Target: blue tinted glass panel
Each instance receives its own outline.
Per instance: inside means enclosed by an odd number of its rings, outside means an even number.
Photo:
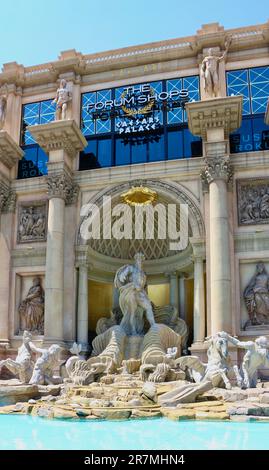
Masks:
[[[39,123],[41,124],[45,124],[49,122],[52,122],[54,119],[56,108],[56,107],[55,103],[52,103],[52,100],[41,101],[40,114],[40,118]]]
[[[183,134],[184,132],[184,156],[187,157],[193,157],[202,156],[202,140],[198,137],[194,136],[188,129],[184,129]]]
[[[266,109],[267,102],[269,95],[269,67],[260,67],[256,68],[249,69],[250,82],[251,96],[252,110],[252,114],[265,113]]]
[[[161,135],[153,137],[149,143],[148,142],[149,161],[160,161],[165,159],[164,139],[164,135],[162,133]]]
[[[23,148],[24,152],[25,153],[23,158],[19,161],[18,172],[18,178],[21,179],[35,177],[39,176],[38,161],[38,147],[39,146],[35,145],[30,147],[25,147]]]
[[[183,158],[183,135],[182,131],[178,130],[169,130],[168,135],[168,159],[174,159]]]
[[[230,135],[230,145],[231,153],[233,153],[248,152],[253,151],[254,147],[253,145],[252,126],[252,120],[250,119],[243,119],[241,127]]]
[[[146,138],[145,141],[142,140],[137,143],[132,144],[131,147],[131,159],[132,163],[143,163],[147,161],[147,147]]]
[[[39,147],[38,148],[38,158],[37,163],[39,174],[39,176],[47,175],[48,171],[47,166],[48,161],[48,157],[44,151]]]
[[[261,118],[255,117],[252,122],[253,128],[253,140],[254,150],[257,151],[265,150],[269,150],[269,126],[266,125],[263,118]]]
[[[84,150],[84,151],[80,153],[80,169],[83,170],[95,168],[98,166],[97,157],[97,140],[89,140],[87,146]]]
[[[120,138],[117,138],[116,143],[115,162],[116,165],[125,165],[130,164],[131,160],[131,145]]]
[[[102,167],[107,167],[112,165],[111,143],[111,138],[107,139],[102,139],[98,140],[98,162],[101,168]]]
[[[243,114],[250,114],[251,110],[250,105],[250,96],[249,83],[248,70],[242,69],[243,70],[231,71],[227,72],[226,76],[227,80],[227,92],[228,96],[239,95],[243,95]]]

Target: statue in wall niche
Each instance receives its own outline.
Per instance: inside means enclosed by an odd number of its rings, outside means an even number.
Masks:
[[[267,271],[263,262],[259,262],[256,266],[256,272],[245,289],[243,295],[246,306],[249,316],[249,320],[245,323],[244,328],[245,329],[250,326],[267,325],[269,324],[269,275]]]
[[[114,283],[115,287],[118,288],[120,293],[119,298],[119,303],[123,316],[121,323],[122,328],[125,330],[126,334],[137,335],[141,334],[143,332],[144,324],[143,316],[145,312],[147,320],[151,326],[155,324],[155,321],[152,306],[145,289],[146,283],[146,276],[142,268],[144,259],[145,259],[143,253],[137,253],[135,256],[135,265],[126,265],[120,268],[116,273]]]
[[[63,381],[62,377],[54,374],[55,369],[59,367],[60,355],[62,348],[56,344],[52,344],[48,349],[34,348],[35,352],[41,354],[35,363],[33,370],[32,375],[30,379],[29,384],[45,385],[58,384],[62,383]]]
[[[22,345],[19,347],[16,359],[14,360],[10,358],[0,361],[0,373],[3,366],[4,366],[11,372],[16,376],[18,376],[19,380],[23,383],[28,383],[32,375],[33,370],[34,366],[34,352],[33,343],[31,343],[32,337],[31,333],[28,331],[24,331],[22,338]]]
[[[33,279],[33,284],[31,288],[30,288],[26,297],[21,303],[18,310],[19,315],[20,319],[20,331],[26,330],[42,335],[44,334],[44,291],[41,284],[41,280],[38,276]]]
[[[208,55],[203,59],[201,67],[201,77],[204,82],[204,88],[207,95],[212,98],[217,97],[219,93],[219,65],[220,61],[224,59],[227,55],[229,47],[231,42],[231,37],[225,43],[225,48],[224,52],[220,57],[214,54],[212,47],[208,51]]]
[[[55,100],[54,98],[53,103],[56,103],[56,107],[55,120],[64,120],[66,119],[66,115],[68,103],[72,100],[72,95],[71,91],[67,89],[67,83],[65,79],[60,80],[60,86],[57,90]]]
[[[22,207],[19,218],[18,229],[18,243],[33,241],[45,241],[46,237],[46,224],[45,205],[41,206]]]
[[[264,336],[260,336],[254,341],[241,341],[235,338],[224,332],[220,332],[220,336],[228,341],[235,346],[246,350],[242,363],[240,372],[241,376],[238,385],[245,389],[250,388],[255,388],[257,384],[257,372],[260,367],[265,367],[269,368],[269,340]]]

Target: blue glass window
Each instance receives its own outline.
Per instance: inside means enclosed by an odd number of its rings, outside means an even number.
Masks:
[[[136,84],[86,93],[82,95],[81,127],[82,131],[89,143],[93,141],[96,146],[96,153],[89,152],[88,148],[81,153],[80,164],[80,169],[88,169],[106,166],[122,165],[196,156],[202,156],[201,139],[193,136],[187,129],[187,115],[183,108],[185,101],[195,101],[200,99],[199,76],[189,76],[175,79]],[[105,145],[105,150],[101,152],[99,141]],[[105,144],[104,138],[110,139],[111,145]],[[189,95],[186,99],[186,89]]]
[[[229,71],[226,73],[227,85],[227,92],[228,96],[236,95],[240,94],[243,95],[243,115],[265,113],[269,92],[269,66],[264,67],[258,67],[249,69],[245,69],[233,71]]]
[[[27,131],[27,126],[30,126],[38,124],[45,124],[54,120],[55,108],[55,104],[50,100],[46,100],[40,102],[25,104],[22,109],[21,141],[21,144],[25,154],[19,164],[18,173],[18,179],[25,178],[42,176],[47,174],[47,167],[48,157],[35,141],[29,131]]]
[[[259,67],[226,72],[227,86],[227,93],[229,96],[243,94],[243,117],[241,127],[230,135],[230,147],[232,153],[256,151],[268,149],[268,142],[269,126],[265,125],[264,120],[264,115],[266,108],[269,95],[269,66]]]

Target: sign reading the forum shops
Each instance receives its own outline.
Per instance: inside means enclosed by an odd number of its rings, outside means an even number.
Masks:
[[[156,130],[161,127],[162,123],[158,115],[162,111],[169,111],[178,108],[184,109],[185,103],[189,101],[189,93],[187,89],[173,89],[169,91],[162,91],[158,92],[149,84],[141,84],[120,89],[118,98],[97,100],[95,103],[89,103],[87,106],[87,113],[90,114],[93,121],[99,120],[104,121],[111,119],[115,119],[115,130],[120,134],[127,134],[143,132],[151,132]]]

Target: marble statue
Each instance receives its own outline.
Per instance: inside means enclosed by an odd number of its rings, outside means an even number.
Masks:
[[[22,337],[22,344],[18,350],[17,356],[14,360],[10,358],[0,361],[0,373],[3,366],[4,366],[11,372],[16,376],[18,376],[19,380],[23,383],[28,383],[32,375],[33,370],[34,366],[34,346],[31,342],[32,336],[30,332],[25,330]]]
[[[76,348],[72,348],[74,355],[67,360],[65,367],[68,376],[72,383],[79,385],[87,385],[95,381],[104,380],[107,375],[119,374],[124,376],[137,374],[145,381],[157,382],[175,380],[179,378],[185,378],[185,372],[174,369],[174,362],[181,356],[182,344],[186,343],[188,332],[185,322],[179,318],[174,308],[169,306],[157,308],[151,303],[146,292],[146,276],[142,268],[142,264],[144,257],[142,253],[137,253],[135,257],[135,265],[125,265],[117,271],[115,277],[115,286],[120,292],[119,300],[120,308],[112,311],[110,318],[101,318],[98,322],[96,330],[97,334],[92,343],[92,350],[91,357],[87,360],[83,360],[79,355]],[[155,315],[162,323],[155,321]]]
[[[4,126],[6,117],[7,101],[7,97],[5,95],[1,95],[3,96],[0,96],[0,130],[2,130]]]
[[[56,107],[55,120],[64,120],[66,119],[66,115],[68,103],[72,100],[72,95],[71,91],[69,91],[67,87],[67,83],[65,79],[60,80],[60,86],[57,90],[55,100],[54,98],[53,103],[56,103]]]
[[[224,59],[227,55],[231,40],[230,39],[225,42],[225,50],[223,54],[219,57],[213,53],[212,48],[209,49],[208,54],[202,61],[201,70],[201,77],[204,82],[204,88],[207,96],[213,98],[218,96],[219,92],[219,65],[220,61]]]
[[[20,331],[27,330],[42,335],[44,334],[44,291],[42,287],[40,278],[36,276],[33,280],[33,284],[31,288],[30,288],[26,297],[21,303],[18,310],[19,315],[20,319]]]
[[[46,237],[46,205],[40,206],[22,207],[21,206],[18,226],[18,242],[20,243],[32,241],[45,241]]]
[[[260,336],[254,341],[241,341],[224,332],[218,334],[223,338],[228,341],[235,346],[246,350],[242,363],[241,368],[241,381],[237,384],[246,389],[251,388],[255,388],[257,383],[257,372],[260,367],[265,367],[269,368],[269,340],[264,336]]]
[[[231,389],[231,378],[237,379],[238,375],[237,368],[232,367],[231,359],[228,350],[228,340],[219,333],[218,333],[207,339],[205,343],[209,345],[207,352],[208,361],[207,364],[202,363],[198,357],[194,356],[188,356],[177,359],[177,364],[184,370],[188,369],[190,376],[195,382],[210,381],[214,387],[224,387],[227,389]]]
[[[249,315],[249,319],[244,326],[244,330],[245,329],[250,326],[269,325],[269,275],[267,271],[263,262],[259,262],[256,266],[256,272],[245,289],[243,295],[247,310]]]
[[[121,323],[122,328],[125,330],[126,334],[135,335],[142,334],[144,326],[143,315],[145,313],[150,326],[154,326],[155,322],[152,306],[145,289],[146,283],[146,276],[142,268],[144,257],[143,253],[137,253],[135,256],[135,265],[126,265],[122,267],[116,272],[114,283],[116,288],[118,288],[120,293],[119,299],[119,303],[123,316]]]
[[[59,367],[59,356],[62,349],[59,345],[53,344],[47,349],[43,349],[34,347],[34,352],[41,354],[35,363],[32,375],[30,379],[29,384],[45,385],[55,384],[59,384],[63,382],[63,378],[54,374],[54,370]]]

